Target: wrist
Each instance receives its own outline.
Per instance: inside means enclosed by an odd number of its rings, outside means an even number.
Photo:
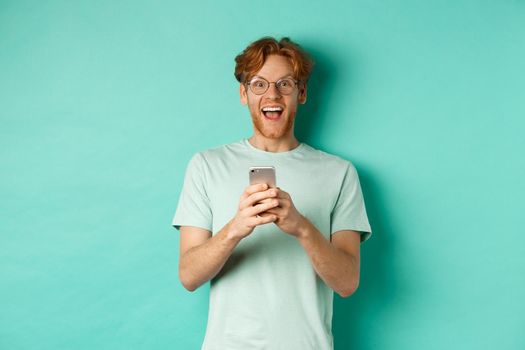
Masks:
[[[232,222],[234,220],[232,220],[228,222],[225,227],[225,239],[229,242],[238,243],[242,238],[237,233]]]
[[[298,239],[303,240],[307,239],[310,235],[311,231],[311,224],[309,220],[301,214],[301,218],[299,226],[298,224],[297,237]]]

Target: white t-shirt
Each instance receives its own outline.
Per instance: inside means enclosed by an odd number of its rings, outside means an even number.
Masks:
[[[308,256],[296,238],[280,230],[276,224],[270,223],[256,227],[252,233],[240,241],[218,275],[211,280],[209,312],[206,333],[202,350],[252,350],[257,349],[316,350],[333,349],[332,327],[333,292],[316,273]],[[206,229],[216,235],[236,214],[241,194],[249,184],[249,166],[274,166],[276,170],[276,186],[289,193],[296,209],[311,222],[329,240],[332,233],[342,230],[360,231],[362,243],[372,235],[357,172],[352,163],[339,157],[316,149],[304,143],[287,152],[267,152],[254,147],[246,138],[236,142],[196,153],[191,159],[186,170],[184,183],[172,224],[177,230],[182,226],[194,226]]]

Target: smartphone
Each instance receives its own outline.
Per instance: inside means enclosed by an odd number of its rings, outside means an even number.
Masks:
[[[261,183],[265,183],[274,188],[276,187],[276,181],[275,168],[272,166],[254,166],[249,168],[249,179],[250,185]]]

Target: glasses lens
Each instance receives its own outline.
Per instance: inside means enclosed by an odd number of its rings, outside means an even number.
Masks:
[[[288,94],[292,93],[295,86],[295,82],[291,79],[290,79],[286,78],[288,79],[284,79],[280,80],[277,84],[277,87],[282,94]]]
[[[250,86],[252,90],[255,94],[261,94],[263,93],[267,90],[268,86],[268,82],[266,80],[259,78],[255,78],[250,82]]]
[[[292,93],[296,85],[294,80],[290,78],[280,79],[275,85],[281,94],[286,95]],[[254,78],[249,84],[251,89],[253,93],[260,95],[266,92],[269,86],[269,82],[262,78]]]

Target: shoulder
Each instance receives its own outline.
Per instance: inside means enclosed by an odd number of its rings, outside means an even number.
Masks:
[[[241,149],[241,142],[231,142],[233,143],[224,144],[197,151],[191,158],[190,162],[206,165],[217,160],[224,159],[226,156],[234,154],[237,151]]]
[[[306,145],[307,150],[313,157],[313,158],[322,163],[325,167],[333,169],[337,169],[344,172],[348,171],[352,172],[356,172],[354,164],[348,159],[342,157],[313,147],[309,145]]]

